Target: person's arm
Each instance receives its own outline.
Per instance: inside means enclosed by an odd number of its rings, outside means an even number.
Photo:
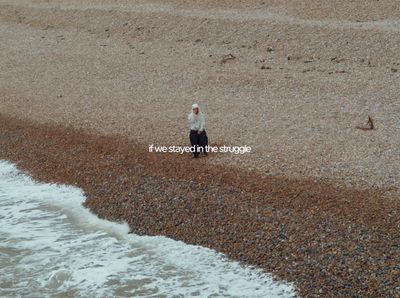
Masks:
[[[204,131],[205,127],[205,115],[203,114],[201,114],[200,121],[200,125],[199,132],[200,132]]]

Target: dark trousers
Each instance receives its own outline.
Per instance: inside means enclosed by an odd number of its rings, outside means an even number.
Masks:
[[[208,139],[207,135],[205,131],[202,131],[199,135],[197,130],[191,130],[189,135],[191,146],[193,146],[195,148],[193,153],[194,157],[198,157],[201,152],[205,153],[206,155],[206,147],[208,144]]]

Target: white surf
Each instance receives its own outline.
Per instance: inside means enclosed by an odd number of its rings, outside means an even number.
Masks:
[[[22,173],[11,163],[0,160],[0,297],[197,297],[292,297],[296,295],[292,284],[272,281],[271,276],[260,271],[229,260],[221,254],[206,248],[190,245],[164,237],[151,237],[128,234],[128,226],[99,219],[81,205],[85,198],[80,188],[70,186],[39,183]]]

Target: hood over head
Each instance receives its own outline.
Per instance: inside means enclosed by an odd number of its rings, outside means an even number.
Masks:
[[[202,112],[199,105],[197,103],[193,103],[195,104],[192,104],[192,112],[191,110],[192,114],[196,115],[195,114],[193,111],[195,108],[198,108],[199,112],[200,115]]]

